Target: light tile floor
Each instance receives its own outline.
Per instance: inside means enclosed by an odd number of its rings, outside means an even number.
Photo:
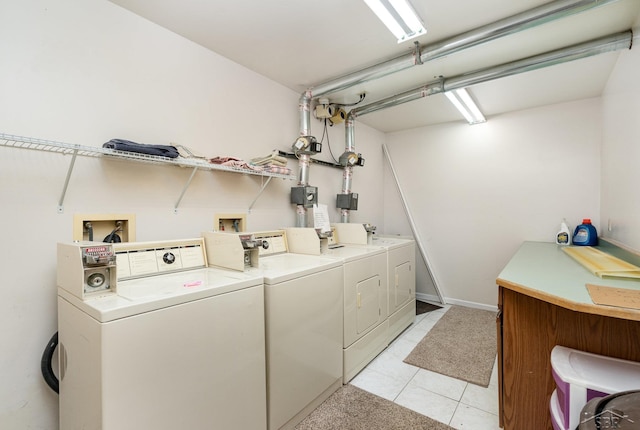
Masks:
[[[488,430],[499,430],[498,409],[497,368],[495,364],[488,389],[482,387],[413,366],[402,362],[406,357],[446,311],[450,307],[446,305],[441,309],[416,316],[414,323],[409,327],[384,351],[354,378],[350,383],[360,388],[401,405],[457,429]]]

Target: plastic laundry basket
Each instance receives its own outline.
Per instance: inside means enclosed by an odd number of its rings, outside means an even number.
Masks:
[[[593,354],[556,345],[552,350],[551,357],[552,374],[556,384],[549,406],[554,430],[574,430],[579,426],[581,410],[588,401],[622,391],[640,390],[640,363],[631,361]]]

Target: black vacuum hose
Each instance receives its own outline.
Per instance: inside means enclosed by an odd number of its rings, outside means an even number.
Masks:
[[[41,360],[41,371],[46,383],[51,389],[57,393],[59,393],[59,381],[53,371],[52,366],[52,361],[55,350],[58,344],[58,331],[52,337],[48,343],[43,353]]]

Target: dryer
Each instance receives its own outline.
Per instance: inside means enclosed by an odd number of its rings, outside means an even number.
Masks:
[[[380,247],[329,245],[328,238],[322,237],[312,228],[286,228],[290,252],[316,255],[341,260],[344,268],[344,287],[343,291],[344,307],[343,316],[344,320],[343,341],[343,383],[347,383],[354,377],[374,358],[388,346],[388,280],[386,251]]]
[[[93,242],[58,244],[58,315],[60,378],[60,429],[71,430],[210,429],[266,429],[266,392],[263,281],[259,273],[240,273],[206,268],[206,256],[202,239],[176,241],[110,244]]]
[[[204,232],[210,265],[241,270],[245,273],[258,273],[264,278],[265,298],[265,308],[268,429],[273,430],[293,428],[342,385],[343,281],[343,269],[341,260],[309,255],[301,255],[288,252],[287,237],[283,230],[266,232],[240,233]]]
[[[387,255],[388,275],[388,288],[389,323],[388,342],[390,343],[401,333],[414,322],[416,314],[416,285],[415,242],[412,238],[393,236],[381,236],[373,234],[372,230],[362,223],[338,223],[332,225],[338,241],[342,244],[349,244],[363,246],[372,246],[384,249]]]

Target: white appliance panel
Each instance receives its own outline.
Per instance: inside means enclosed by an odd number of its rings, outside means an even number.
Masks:
[[[388,296],[386,256],[385,252],[377,252],[359,260],[346,262],[344,266],[344,344],[345,348],[349,346],[369,330],[386,319],[388,315],[387,294]]]
[[[324,393],[327,398],[331,393],[331,387],[339,387],[342,376],[342,323],[343,301],[342,297],[343,267],[339,264],[335,267],[291,279],[287,275],[284,282],[276,282],[268,269],[264,273],[265,279],[271,280],[265,287],[266,330],[267,348],[268,413],[269,429],[279,429],[284,426],[291,428],[309,412],[303,412],[315,401],[323,401],[318,397]],[[279,256],[271,256],[263,259],[266,264]],[[298,255],[288,254],[292,261],[299,261]],[[261,267],[269,266],[273,268],[280,264],[266,265],[261,261]],[[279,267],[277,274],[283,273]],[[332,267],[335,261],[330,259]]]
[[[266,387],[264,363],[265,348],[263,324],[264,318],[263,307],[264,291],[262,285],[200,299],[104,323],[98,322],[62,298],[59,298],[61,346],[65,357],[62,363],[60,387],[61,425],[63,429],[127,430],[152,429],[156,430],[228,428],[264,429],[266,425]]]
[[[381,281],[378,275],[360,282],[356,285],[357,303],[357,334],[364,333],[381,321],[381,296],[379,292]]]

